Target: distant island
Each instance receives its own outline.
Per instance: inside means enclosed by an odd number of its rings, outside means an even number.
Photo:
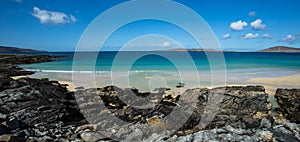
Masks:
[[[236,51],[222,50],[210,49],[196,48],[187,49],[181,48],[175,48],[177,49],[163,50],[157,50],[155,51],[170,52],[234,52]]]
[[[300,48],[289,47],[283,46],[276,46],[274,47],[268,48],[263,50],[257,51],[260,52],[300,52]]]
[[[163,50],[158,50],[156,51],[171,52],[238,52],[238,51],[222,50],[209,49],[195,48],[189,49],[179,48],[175,48],[177,49]],[[292,52],[290,53],[300,52],[300,48],[289,47],[285,46],[276,46],[272,47],[265,49],[257,51],[254,52],[281,52],[285,53]]]
[[[36,50],[23,48],[11,47],[4,46],[0,46],[0,53],[9,53],[14,52],[18,53],[23,52],[46,52],[48,51],[42,50]]]

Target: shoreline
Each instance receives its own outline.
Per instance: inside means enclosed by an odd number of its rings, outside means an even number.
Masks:
[[[300,78],[300,74],[298,72],[297,74],[287,75],[283,76],[269,77],[262,78],[264,77],[252,78],[248,79],[243,83],[234,83],[218,86],[199,86],[199,87],[191,85],[187,85],[184,87],[180,88],[172,87],[167,87],[170,88],[172,92],[176,92],[176,94],[183,92],[189,89],[198,88],[204,88],[211,89],[219,87],[226,87],[243,86],[247,86],[251,85],[254,86],[259,85],[264,87],[267,94],[268,94],[273,97],[276,92],[276,90],[280,88],[285,89],[295,89],[300,88],[300,80],[297,79]],[[82,87],[80,86],[74,86],[74,84],[72,81],[68,81],[64,79],[51,79],[50,76],[46,76],[42,78],[49,78],[50,80],[57,81],[61,84],[65,84],[68,91],[76,91],[75,87]],[[17,79],[24,77],[35,78],[37,77],[32,77],[32,75],[23,75],[19,76],[14,76],[10,78]],[[85,86],[84,89],[92,88],[94,87],[91,87]],[[105,87],[105,85],[104,86],[96,86],[100,88]],[[120,87],[123,88],[127,88],[125,87]],[[106,85],[106,86],[110,86],[108,85]],[[136,86],[131,86],[134,87]]]
[[[188,89],[199,88],[204,88],[211,89],[219,87],[223,87],[228,86],[226,87],[240,86],[259,85],[264,87],[266,91],[266,93],[270,95],[270,96],[274,96],[275,93],[278,88],[291,89],[293,89],[300,88],[300,82],[299,77],[300,79],[300,73],[295,74],[281,76],[271,77],[256,77],[248,79],[244,81],[242,80],[239,82],[231,82],[227,84],[218,86],[208,86],[210,85],[199,86],[187,85],[181,88],[171,87],[166,87],[178,93],[184,91]],[[61,84],[65,84],[68,86],[66,86],[69,91],[76,91],[75,87],[82,87],[80,86],[74,86],[74,83],[68,79],[61,79],[57,78],[53,79],[52,80],[50,76],[47,76],[35,77],[31,75],[23,75],[19,76],[15,76],[11,78],[15,79],[22,78],[22,77],[39,78],[48,78],[51,80],[57,81]],[[106,85],[97,86],[97,89],[99,86],[99,88],[112,85],[114,84],[108,84]],[[90,86],[85,84],[83,85],[85,89],[90,88],[94,88],[92,87],[88,87]],[[123,88],[127,88],[125,87],[119,86],[119,87]],[[136,86],[131,86],[134,87]],[[139,89],[141,88],[136,88]],[[146,92],[148,91],[143,91]]]
[[[300,82],[299,77],[300,79],[300,74],[292,74],[294,75],[282,76],[275,77],[257,78],[252,78],[246,81],[246,83],[254,84],[257,85],[261,85],[265,87],[266,91],[269,95],[274,95],[276,91],[278,88],[289,89],[300,88]]]

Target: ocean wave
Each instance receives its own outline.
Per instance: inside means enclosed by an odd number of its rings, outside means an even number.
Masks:
[[[27,71],[39,72],[46,73],[76,73],[89,74],[93,73],[94,75],[94,73],[98,74],[102,74],[114,72],[127,72],[129,71],[82,71],[66,70],[51,70],[35,69],[24,69]],[[153,70],[133,70],[128,72],[131,73],[152,73],[163,72],[165,71]]]
[[[70,70],[72,71],[68,70],[48,70],[34,69],[25,69],[28,71],[38,72],[49,73],[84,73],[82,74],[87,73],[87,74],[90,73],[109,73],[109,71],[78,71]]]

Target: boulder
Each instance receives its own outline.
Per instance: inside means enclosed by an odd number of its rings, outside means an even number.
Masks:
[[[280,113],[286,118],[293,122],[300,123],[300,89],[277,89],[275,96],[276,99],[279,106],[279,113]]]
[[[269,117],[267,105],[268,103],[268,94],[265,93],[265,89],[261,86],[251,86],[241,87],[235,86],[237,87],[223,87],[211,89],[195,89],[196,93],[199,95],[197,105],[190,118],[183,126],[179,132],[183,134],[188,129],[195,129],[196,132],[200,129],[206,129],[219,128],[225,126],[230,125],[236,128],[256,128],[260,127],[260,123],[262,119],[266,119]],[[198,125],[205,114],[215,114],[215,117],[207,120],[211,122],[205,127]],[[207,112],[203,113],[205,109]]]

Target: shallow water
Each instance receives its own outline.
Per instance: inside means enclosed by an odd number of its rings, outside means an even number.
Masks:
[[[190,87],[205,86],[217,86],[231,84],[245,84],[245,81],[251,78],[268,77],[274,77],[283,76],[300,73],[300,53],[274,53],[244,52],[211,52],[207,53],[203,52],[119,52],[102,52],[98,55],[94,52],[79,53],[74,56],[74,52],[69,52],[51,53],[44,53],[42,54],[59,55],[63,55],[68,57],[61,59],[57,62],[44,63],[28,65],[22,65],[23,68],[37,72],[33,76],[38,78],[47,77],[51,79],[72,81],[72,77],[78,82],[76,86],[93,86],[96,82],[96,86],[116,85],[122,87],[135,87],[145,91],[149,91],[157,87],[175,87],[178,83],[182,82],[186,84]],[[95,60],[90,58],[95,56]]]

